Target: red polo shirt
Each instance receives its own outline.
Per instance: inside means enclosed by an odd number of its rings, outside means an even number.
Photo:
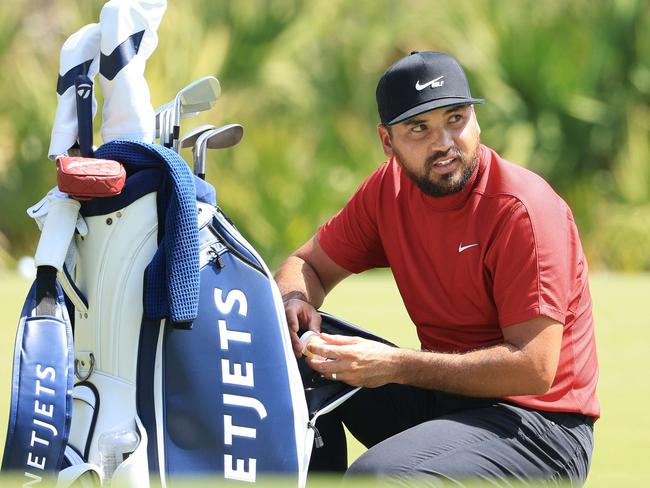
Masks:
[[[559,364],[553,385],[545,395],[508,397],[509,401],[528,407],[551,411],[568,411],[598,417],[600,412],[595,392],[598,372],[587,264],[570,208],[543,179],[527,170],[502,159],[491,149],[481,145],[480,164],[463,192],[443,197],[428,197],[405,175],[394,159],[387,161],[367,178],[344,208],[318,230],[318,240],[327,255],[344,268],[355,273],[378,267],[390,267],[408,312],[415,325],[423,349],[446,352],[463,351],[493,345],[504,341],[501,329],[544,314],[564,325]]]

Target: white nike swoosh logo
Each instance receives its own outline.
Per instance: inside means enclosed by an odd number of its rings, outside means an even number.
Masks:
[[[458,248],[458,252],[461,253],[467,249],[480,245],[477,243],[464,246],[460,243]]]
[[[443,75],[441,76],[421,85],[418,79],[415,86],[416,90],[420,91],[428,87],[438,87],[443,85],[445,81],[439,81],[445,76]]]

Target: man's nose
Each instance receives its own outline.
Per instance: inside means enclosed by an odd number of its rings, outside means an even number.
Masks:
[[[431,151],[436,152],[447,152],[453,145],[453,138],[451,132],[443,128],[438,129],[433,131],[429,145]]]

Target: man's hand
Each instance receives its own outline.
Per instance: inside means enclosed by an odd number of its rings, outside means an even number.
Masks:
[[[336,380],[345,382],[353,386],[360,386],[374,388],[393,382],[400,361],[400,349],[377,342],[357,337],[337,335],[331,335],[323,333],[319,337],[323,340],[309,344],[308,349],[314,354],[327,359],[308,358],[307,361],[310,367],[324,375],[327,379],[332,379],[332,374],[336,374]]]
[[[285,312],[294,353],[298,359],[302,356],[303,345],[300,340],[300,335],[307,330],[311,330],[317,333],[320,333],[321,316],[315,308],[308,302],[300,298],[289,298],[284,301]]]
[[[303,347],[299,340],[300,332],[310,330],[319,333],[321,318],[316,309],[321,306],[326,295],[335,285],[351,273],[337,264],[327,256],[318,243],[318,238],[314,236],[290,256],[282,265],[275,275],[275,279],[282,295],[293,348],[297,358],[301,357]]]

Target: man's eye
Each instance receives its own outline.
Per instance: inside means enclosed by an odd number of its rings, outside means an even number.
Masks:
[[[420,133],[425,131],[426,130],[426,126],[423,124],[419,124],[414,126],[413,126],[411,130],[415,133]]]
[[[463,116],[459,114],[453,114],[449,119],[451,123],[454,123],[459,122],[463,120]]]

